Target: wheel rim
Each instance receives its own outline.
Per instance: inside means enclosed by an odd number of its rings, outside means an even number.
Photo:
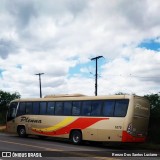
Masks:
[[[23,129],[20,129],[20,135],[24,135],[25,133],[25,129],[21,128]]]
[[[79,134],[78,136],[77,134],[73,136],[73,139],[74,143],[78,143],[80,139]]]

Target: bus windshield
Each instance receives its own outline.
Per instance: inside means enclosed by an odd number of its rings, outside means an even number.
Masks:
[[[7,117],[7,121],[9,121],[15,118],[16,117],[17,105],[19,103],[16,102],[14,102],[10,104],[8,111]]]

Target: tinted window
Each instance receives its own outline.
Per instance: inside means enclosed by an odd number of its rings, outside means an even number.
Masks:
[[[113,116],[114,109],[115,101],[111,100],[106,100],[105,102],[104,100],[103,111],[102,112],[103,116]]]
[[[54,105],[55,107],[55,102],[48,102],[47,113],[49,115],[54,115],[54,107],[55,109]]]
[[[37,114],[35,115],[39,114],[39,102],[33,102],[33,114]]]
[[[72,109],[72,102],[71,101],[69,102],[64,102],[64,115],[71,115]]]
[[[56,102],[55,109],[55,115],[63,115],[63,102]]]
[[[16,115],[17,107],[18,103],[16,102],[12,102],[9,107],[8,113],[8,117],[10,117],[14,118]]]
[[[18,103],[17,102],[13,102],[11,103],[9,108],[17,108]]]
[[[41,115],[45,115],[46,113],[46,102],[40,102],[40,113]]]
[[[30,102],[26,102],[25,104],[26,110],[26,114],[32,114],[32,103]]]
[[[17,104],[19,103],[16,102],[14,102],[10,104],[9,109],[7,115],[7,121],[9,121],[16,117]]]
[[[81,114],[80,113],[81,102],[73,102],[72,113],[72,115],[76,116]]]
[[[18,111],[17,115],[24,115],[25,113],[25,103],[24,102],[20,102],[19,104]]]
[[[87,116],[91,115],[91,101],[84,101],[82,105],[82,115]]]
[[[117,100],[116,102],[114,114],[115,117],[125,117],[127,112],[128,106],[128,104],[129,100]]]
[[[101,113],[102,101],[92,101],[92,108],[91,115],[94,116],[99,116]]]

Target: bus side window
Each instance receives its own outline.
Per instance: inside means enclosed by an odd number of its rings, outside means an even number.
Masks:
[[[17,116],[25,115],[26,111],[25,110],[25,102],[20,102],[19,105],[18,109]]]
[[[26,110],[26,114],[32,114],[32,102],[26,102],[25,104]]]
[[[81,102],[76,101],[72,103],[73,105],[72,110],[72,114],[73,116],[77,116],[80,115]]]
[[[70,101],[66,102],[64,102],[64,115],[71,115],[72,109],[72,102]]]
[[[39,102],[33,102],[33,114],[38,115],[39,113]]]
[[[90,116],[91,114],[91,101],[83,101],[82,104],[82,116]]]
[[[40,113],[41,115],[45,115],[46,113],[46,102],[40,102]]]
[[[112,117],[113,116],[115,101],[113,100],[105,100],[104,103],[102,113],[103,116],[107,116]]]
[[[116,100],[116,102],[114,114],[115,117],[125,117],[127,112],[129,100]]]
[[[63,102],[56,102],[55,109],[55,115],[63,115]]]
[[[101,113],[102,101],[92,101],[92,107],[91,116],[100,116]]]
[[[47,113],[47,115],[54,115],[55,103],[56,102],[48,102]]]

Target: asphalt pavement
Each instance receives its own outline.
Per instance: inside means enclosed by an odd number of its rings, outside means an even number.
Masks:
[[[126,159],[135,159],[139,160],[146,159],[150,160],[151,159],[157,160],[160,159],[158,151],[153,151],[140,149],[136,149],[136,146],[130,147],[124,145],[110,144],[108,145],[100,143],[94,143],[84,142],[83,144],[79,145],[75,145],[71,144],[68,140],[53,138],[40,139],[39,137],[35,136],[30,136],[27,138],[21,138],[14,134],[0,133],[0,160],[11,159],[23,159],[21,158],[30,159],[51,159],[64,160],[68,159],[73,160],[71,159],[82,160],[88,160],[95,159],[99,160]]]

